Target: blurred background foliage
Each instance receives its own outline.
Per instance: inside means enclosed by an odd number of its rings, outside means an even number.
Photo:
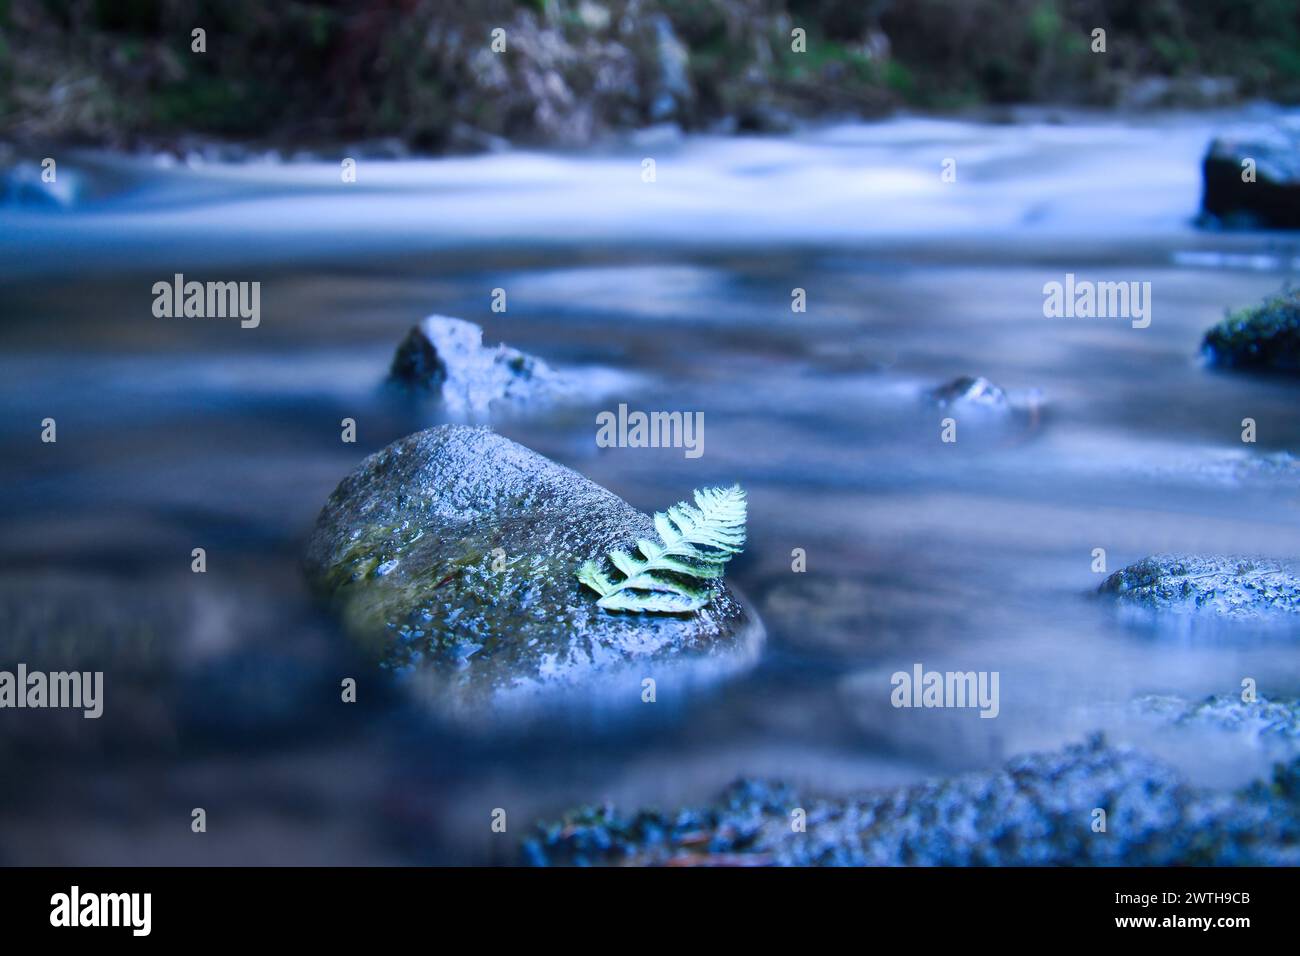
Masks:
[[[0,0],[0,129],[11,138],[49,138],[126,145],[192,135],[299,145],[391,138],[419,150],[475,149],[503,140],[580,146],[610,131],[672,121],[686,128],[781,129],[808,115],[876,115],[900,107],[947,111],[1015,103],[1142,107],[1219,105],[1257,96],[1291,103],[1300,98],[1300,5],[1293,0],[733,0],[338,0],[334,2],[233,0]],[[507,52],[494,54],[488,45],[494,28],[505,29]],[[1105,55],[1090,51],[1091,31],[1107,30]],[[206,53],[191,52],[191,30],[206,29]],[[791,51],[791,30],[806,30],[807,52]]]

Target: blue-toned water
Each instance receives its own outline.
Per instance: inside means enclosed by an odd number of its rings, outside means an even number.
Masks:
[[[79,153],[59,158],[60,193],[12,189],[0,213],[0,461],[0,605],[10,633],[149,645],[120,666],[153,673],[95,728],[51,724],[48,740],[13,744],[0,792],[0,860],[10,863],[503,861],[532,819],[587,800],[666,805],[706,798],[738,774],[779,776],[818,791],[846,791],[994,764],[1014,751],[1057,746],[1098,728],[1162,754],[1200,782],[1229,785],[1259,773],[1269,754],[1237,737],[1192,729],[1163,733],[1129,707],[1135,694],[1234,694],[1252,676],[1266,697],[1300,696],[1300,628],[1155,624],[1094,599],[1093,548],[1105,547],[1110,570],[1161,550],[1297,555],[1300,488],[1284,454],[1300,450],[1295,383],[1213,373],[1196,360],[1201,334],[1225,312],[1273,292],[1300,270],[1300,238],[1196,229],[1200,158],[1213,131],[1243,115],[1165,115],[1128,120],[1073,116],[1003,125],[908,119],[766,139],[649,137],[592,155],[513,153],[425,162],[361,161],[357,184],[341,184],[337,162],[197,164]],[[750,548],[729,573],[765,617],[770,640],[754,672],[687,701],[664,701],[615,727],[543,727],[524,742],[438,728],[365,664],[307,594],[298,566],[303,541],[325,497],[364,455],[438,418],[381,388],[392,350],[410,325],[431,311],[459,316],[560,368],[620,372],[620,391],[496,425],[504,434],[580,471],[648,512],[707,484],[741,481],[750,493]],[[899,712],[889,705],[890,673],[925,667],[1001,672],[1001,714]],[[704,451],[596,448],[595,415],[617,405],[705,412]],[[262,323],[154,317],[152,286],[180,272],[195,280],[261,281]],[[1151,282],[1152,321],[1044,318],[1042,286],[1065,277]],[[925,390],[961,374],[985,375],[1033,410],[1001,423],[964,422],[957,444],[945,444]],[[203,842],[188,832],[195,805],[221,823]],[[338,702],[338,680],[353,675],[363,690],[353,710]],[[510,811],[510,841],[488,830],[494,807]],[[357,444],[340,442],[342,418],[357,420]],[[190,573],[191,549],[202,546],[209,571]],[[39,441],[44,418],[57,420],[57,444]],[[1244,417],[1256,419],[1259,442],[1241,443]],[[791,312],[792,289],[806,290],[807,312]],[[956,158],[957,182],[941,181],[943,159]],[[495,288],[507,290],[507,312],[490,311]],[[807,552],[807,573],[791,572],[794,548]],[[643,158],[656,159],[655,182],[642,182]]]

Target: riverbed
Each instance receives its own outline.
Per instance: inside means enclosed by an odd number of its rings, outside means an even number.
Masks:
[[[29,196],[0,207],[0,368],[6,407],[0,422],[0,603],[14,647],[32,657],[44,634],[106,654],[106,715],[92,729],[57,719],[11,741],[0,796],[0,862],[18,864],[511,862],[531,822],[582,802],[668,807],[706,799],[738,775],[781,778],[812,792],[843,793],[997,765],[1014,752],[1058,747],[1095,731],[1156,753],[1205,786],[1233,786],[1264,771],[1272,754],[1240,736],[1198,728],[1162,729],[1131,706],[1139,694],[1238,694],[1246,677],[1268,698],[1300,697],[1300,627],[1137,617],[1097,598],[1096,548],[1111,571],[1158,551],[1297,555],[1300,427],[1294,381],[1217,373],[1199,362],[1200,337],[1229,309],[1255,303],[1300,273],[1300,240],[1290,234],[1199,229],[1200,161],[1212,133],[1247,113],[1110,116],[1051,112],[1000,125],[917,118],[816,128],[782,137],[684,137],[665,129],[584,154],[514,152],[424,161],[359,160],[357,183],[342,183],[335,160],[218,164],[79,152],[58,159],[68,187],[55,202]],[[500,414],[496,428],[652,512],[705,485],[740,482],[750,494],[749,547],[727,573],[765,618],[768,644],[750,672],[681,700],[660,700],[612,723],[573,718],[510,735],[441,726],[356,653],[301,580],[301,547],[329,491],[367,454],[443,416],[382,387],[394,347],[428,313],[456,315],[554,366],[618,386],[533,415]],[[1000,673],[1000,714],[891,708],[890,674],[924,668]],[[596,446],[596,416],[618,407],[704,413],[704,452]],[[261,322],[154,316],[152,286],[173,277],[260,283]],[[1043,286],[1066,278],[1151,283],[1151,320],[1045,317]],[[960,375],[986,376],[1033,413],[959,421],[957,442],[941,441],[942,412],[925,392]],[[358,704],[340,702],[339,681],[358,679]],[[208,833],[191,832],[192,808],[207,808]],[[493,809],[508,810],[508,834],[491,832]],[[43,419],[57,421],[57,443],[41,442]],[[356,420],[356,443],[340,441],[342,419]],[[193,548],[205,549],[206,572],[191,571]],[[1244,418],[1256,422],[1257,442],[1242,442]]]

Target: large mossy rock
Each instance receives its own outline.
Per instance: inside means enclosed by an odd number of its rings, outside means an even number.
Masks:
[[[1166,554],[1149,557],[1112,574],[1100,584],[1099,593],[1113,596],[1123,603],[1137,605],[1161,611],[1185,612],[1203,612],[1231,618],[1251,618],[1269,615],[1300,613],[1300,578],[1292,566],[1266,559],[1232,556],[1191,556]]]
[[[1229,368],[1270,370],[1291,373],[1300,373],[1300,288],[1268,299],[1259,306],[1234,311],[1206,334],[1203,344],[1203,354],[1212,364]]]
[[[1226,225],[1291,229],[1300,228],[1300,122],[1292,120],[1269,127],[1219,137],[1212,142],[1203,161],[1204,187],[1202,205],[1204,211]],[[1254,160],[1255,175],[1254,182],[1243,180],[1245,160]]]
[[[602,610],[574,576],[581,563],[655,535],[651,519],[593,482],[485,428],[447,425],[410,435],[366,459],[329,497],[309,543],[305,567],[312,582],[338,605],[347,628],[384,667],[407,673],[437,711],[460,717],[533,709],[534,705],[640,703],[643,678],[654,678],[661,701],[666,687],[701,683],[744,667],[755,659],[763,634],[760,621],[726,586],[716,581],[710,605],[687,615],[618,614]]]

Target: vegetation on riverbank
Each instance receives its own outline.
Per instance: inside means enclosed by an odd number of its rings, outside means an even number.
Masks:
[[[582,146],[610,132],[672,121],[686,128],[778,129],[807,116],[879,114],[897,107],[946,110],[1025,102],[1139,106],[1207,105],[1260,95],[1292,102],[1300,97],[1300,11],[1288,0],[1129,3],[1125,0],[629,0],[479,0],[471,5],[422,0],[349,0],[268,5],[250,0],[0,0],[0,126],[9,138],[167,145],[188,134],[294,147],[390,138],[416,150],[475,149],[501,141]],[[1092,31],[1106,29],[1106,53],[1092,52]],[[204,52],[194,52],[193,30],[204,29]],[[796,30],[806,31],[801,53]]]

